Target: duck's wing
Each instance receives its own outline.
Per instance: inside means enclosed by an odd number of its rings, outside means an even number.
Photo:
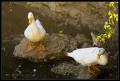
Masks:
[[[88,48],[81,48],[77,50],[81,53],[82,52],[89,54],[87,53],[92,53],[94,51],[98,49],[98,47],[92,47]]]
[[[46,32],[41,23],[37,18],[36,20],[36,24],[41,33],[46,34]]]

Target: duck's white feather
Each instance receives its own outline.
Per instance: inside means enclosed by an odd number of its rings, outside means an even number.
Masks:
[[[41,23],[38,19],[36,19],[36,23],[39,30],[42,36],[45,36],[46,32]]]
[[[33,19],[31,25],[30,23],[26,29],[25,28],[24,35],[25,37],[32,42],[38,42],[44,38],[46,33],[45,29],[43,27],[38,19],[36,20],[35,22],[34,17],[31,11],[30,13],[29,11],[28,18],[32,17]]]
[[[100,64],[102,62],[98,59],[98,53],[99,53],[99,51],[102,49],[103,50],[103,48],[98,48],[98,47],[91,47],[91,48],[81,48],[81,49],[74,50],[73,52],[67,54],[69,57],[72,57],[77,62],[85,66],[87,66],[87,65]],[[103,58],[107,60],[106,57]],[[98,63],[98,60],[99,60],[99,63]],[[103,61],[102,61],[103,62]]]

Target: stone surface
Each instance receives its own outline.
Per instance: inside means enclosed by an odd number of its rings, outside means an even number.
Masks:
[[[62,21],[57,24],[65,23],[66,19],[67,21],[67,23],[73,26],[74,26],[75,29],[80,30],[86,29],[92,31],[96,31],[101,32],[102,28],[103,30],[103,25],[107,18],[107,13],[108,9],[107,2],[74,2],[76,3],[72,2],[25,2],[27,3],[23,6],[26,6],[26,8],[33,8],[33,11],[37,12],[43,15],[43,16],[51,18],[55,20],[55,21],[59,21],[59,19]],[[20,2],[16,2],[15,4],[19,4],[21,5],[24,3]]]
[[[47,34],[44,40],[45,40],[44,43],[46,47],[46,50],[44,51],[40,51],[36,50],[37,47],[31,51],[27,52],[26,52],[28,44],[28,40],[25,38],[23,38],[19,45],[16,46],[14,52],[14,56],[22,57],[23,58],[27,58],[35,60],[39,60],[43,59],[41,60],[45,59],[43,60],[48,59],[53,59],[59,57],[59,59],[62,55],[62,57],[65,56],[66,52],[72,51],[73,50],[77,48],[77,45],[79,45],[77,41],[78,40],[75,40],[72,36],[63,34]],[[84,41],[84,38],[83,39]]]
[[[67,62],[63,61],[62,63],[59,63],[51,69],[51,71],[57,74],[63,75],[66,76],[68,75],[72,77],[69,79],[95,79],[96,78],[99,73],[100,75],[101,69],[99,66],[93,66],[99,69],[99,71],[97,70],[92,70],[91,68],[91,72],[88,71],[88,67],[81,66],[80,64],[75,64],[65,61]]]
[[[66,56],[66,52],[68,52],[72,51],[78,47],[79,47],[79,48],[84,46],[85,47],[90,46],[89,41],[84,35],[80,34],[81,35],[77,34],[74,39],[71,35],[62,34],[58,34],[54,33],[52,34],[47,34],[44,40],[44,43],[46,47],[46,50],[44,51],[39,51],[38,52],[37,47],[39,44],[40,43],[36,44],[36,48],[28,52],[26,51],[27,49],[28,43],[29,41],[25,38],[22,39],[20,43],[16,46],[13,55],[14,53],[14,56],[25,58],[28,58],[34,60],[34,61],[45,60],[53,59],[62,57]]]

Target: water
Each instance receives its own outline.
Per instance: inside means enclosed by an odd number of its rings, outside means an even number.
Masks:
[[[18,44],[24,36],[23,35],[25,29],[26,29],[28,21],[27,18],[28,11],[32,11],[35,14],[36,18],[39,18],[44,26],[47,32],[50,33],[58,33],[59,31],[63,31],[64,33],[74,35],[80,31],[78,31],[72,28],[68,25],[69,26],[69,30],[64,26],[59,27],[61,25],[56,25],[60,22],[58,22],[43,16],[40,14],[34,11],[32,8],[30,10],[29,8],[27,9],[22,6],[17,5],[10,2],[3,2],[2,5],[2,48],[1,52],[2,61],[1,63],[2,67],[1,78],[4,79],[66,79],[70,77],[59,75],[57,75],[51,72],[50,69],[54,66],[54,62],[40,62],[36,63],[29,61],[25,59],[19,58],[14,57],[13,55],[14,47]],[[88,36],[89,38],[89,36],[86,32],[86,36]],[[83,32],[85,33],[85,29]],[[59,26],[57,27],[55,26]],[[74,30],[74,34],[73,32]]]

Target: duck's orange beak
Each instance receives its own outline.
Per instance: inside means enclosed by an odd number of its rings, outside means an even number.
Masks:
[[[27,19],[29,20],[28,23],[31,24],[32,22],[32,18]]]

